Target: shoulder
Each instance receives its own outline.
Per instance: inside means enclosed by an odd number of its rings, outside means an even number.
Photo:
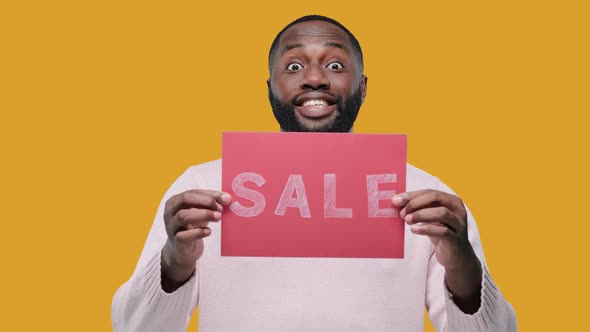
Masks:
[[[216,159],[218,160],[215,160],[200,164],[196,165],[190,166],[188,170],[189,172],[194,174],[205,173],[220,173],[221,171],[221,159]]]
[[[407,191],[413,191],[427,189],[439,189],[440,184],[440,180],[436,177],[410,164],[407,164],[406,173],[406,183]]]
[[[216,190],[220,190],[221,186],[221,166],[222,164],[221,159],[218,159],[189,167],[185,173],[195,184],[195,187],[201,189]]]
[[[432,189],[437,190],[448,193],[453,195],[457,195],[453,190],[438,178],[412,165],[407,164],[407,181],[406,183],[407,191],[413,191],[427,189]]]

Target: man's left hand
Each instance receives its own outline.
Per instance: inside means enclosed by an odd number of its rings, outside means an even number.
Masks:
[[[401,208],[399,215],[410,226],[410,230],[416,234],[428,236],[433,244],[436,257],[439,263],[445,267],[445,280],[448,288],[454,296],[456,304],[465,312],[471,313],[477,311],[480,303],[479,299],[481,288],[481,265],[468,239],[467,226],[467,212],[463,203],[459,197],[444,192],[433,190],[421,190],[397,195],[392,199],[393,204]]]

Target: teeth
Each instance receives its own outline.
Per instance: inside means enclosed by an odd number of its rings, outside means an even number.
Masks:
[[[308,100],[303,103],[303,106],[326,106],[328,105],[326,101],[317,99],[318,100]]]

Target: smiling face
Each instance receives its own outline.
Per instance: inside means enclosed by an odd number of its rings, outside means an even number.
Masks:
[[[285,31],[280,38],[278,47],[271,61],[271,76],[268,82],[269,88],[269,98],[275,116],[283,131],[312,131],[347,132],[351,130],[361,105],[366,95],[366,78],[362,74],[361,62],[355,54],[348,35],[336,25],[322,21],[308,21],[295,24]]]

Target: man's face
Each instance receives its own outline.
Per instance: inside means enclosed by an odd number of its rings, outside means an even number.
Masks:
[[[321,21],[310,21],[296,24],[282,34],[271,68],[271,76],[268,82],[269,88],[269,99],[275,116],[283,131],[304,131],[349,132],[352,128],[360,107],[366,95],[366,78],[362,74],[359,62],[353,51],[348,35],[338,27],[330,23]]]

